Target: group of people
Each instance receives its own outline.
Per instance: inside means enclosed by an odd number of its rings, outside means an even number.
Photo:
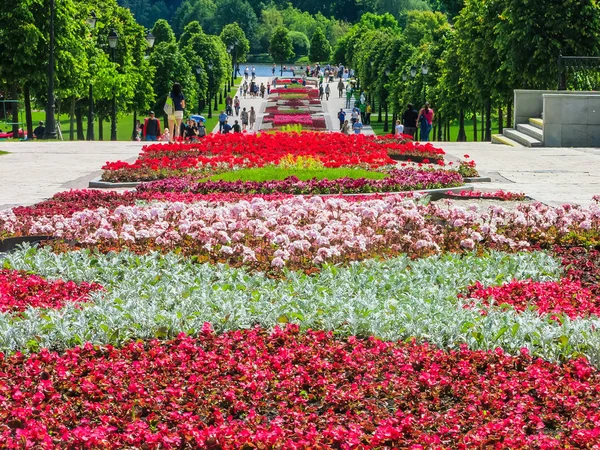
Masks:
[[[235,108],[235,115],[241,119],[241,126],[238,120],[234,120],[234,125],[229,125],[229,117],[233,115],[228,114],[227,111],[221,111],[219,118],[219,132],[225,134],[231,132],[238,132],[247,131],[248,129],[253,130],[256,122],[256,111],[253,106],[252,106],[248,112],[245,107],[240,111],[239,99],[237,95],[233,101]]]
[[[422,108],[417,113],[417,111],[412,104],[408,104],[406,109],[402,116],[402,121],[397,120],[395,130],[397,135],[409,135],[414,138],[418,128],[420,132],[420,140],[424,142],[428,142],[435,114],[427,101]]]
[[[239,94],[240,96],[243,95],[245,99],[249,93],[251,98],[257,98],[259,94],[261,98],[265,98],[265,94],[270,95],[271,85],[268,81],[267,85],[261,82],[260,87],[253,79],[249,84],[246,80],[240,85]]]

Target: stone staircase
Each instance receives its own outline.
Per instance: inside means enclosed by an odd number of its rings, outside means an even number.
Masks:
[[[517,124],[517,128],[508,128],[503,130],[503,134],[496,134],[492,136],[492,143],[501,144],[517,147],[539,147],[543,146],[543,120],[538,118],[530,118],[528,124]]]

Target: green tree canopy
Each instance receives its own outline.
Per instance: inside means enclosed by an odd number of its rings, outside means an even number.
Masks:
[[[155,37],[155,45],[162,43],[160,42],[173,43],[176,41],[174,32],[168,22],[164,19],[158,19],[154,25],[152,29],[152,33]]]
[[[318,27],[312,37],[310,45],[310,60],[314,62],[328,62],[331,55],[331,46],[325,35],[321,29]]]
[[[237,62],[245,62],[250,49],[249,42],[244,32],[235,21],[234,23],[226,25],[221,32],[220,37],[224,44],[228,47],[233,47],[233,55]]]
[[[292,42],[293,51],[296,57],[308,56],[310,46],[310,42],[308,38],[304,33],[296,31],[289,31],[289,36]]]
[[[269,52],[273,60],[281,64],[290,60],[295,55],[293,49],[292,40],[289,35],[289,31],[283,27],[278,27],[273,34],[270,43]]]

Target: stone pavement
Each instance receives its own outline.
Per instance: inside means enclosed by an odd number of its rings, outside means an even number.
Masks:
[[[329,130],[334,131],[339,131],[339,121],[337,115],[341,108],[346,112],[347,119],[349,120],[351,115],[351,109],[346,108],[346,92],[344,91],[342,98],[339,98],[338,87],[339,78],[336,78],[336,81],[329,83],[331,91],[329,100],[327,102],[325,95],[322,101],[328,127]],[[370,126],[363,126],[362,134],[369,135],[375,134]],[[344,85],[347,85],[346,80]],[[326,86],[327,82],[323,85]]]
[[[50,197],[56,193],[74,188],[87,188],[89,181],[101,174],[101,167],[108,161],[125,160],[134,161],[144,143],[138,142],[89,142],[85,141],[29,142],[18,142],[2,141],[0,145],[0,150],[11,152],[5,155],[0,155],[0,210],[17,205],[29,205]]]
[[[592,197],[600,193],[600,148],[519,148],[487,143],[434,143],[433,144],[442,148],[453,159],[464,159],[464,155],[469,155],[477,164],[477,168],[481,175],[492,177],[492,183],[478,183],[475,188],[486,188],[501,189],[517,192],[523,192],[534,199],[553,206],[571,203],[586,205],[593,203]]]

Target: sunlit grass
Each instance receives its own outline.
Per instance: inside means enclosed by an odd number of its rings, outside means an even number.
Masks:
[[[283,180],[288,177],[294,176],[303,181],[314,179],[327,179],[332,180],[342,178],[351,178],[356,179],[360,178],[375,179],[382,179],[388,176],[384,173],[357,168],[334,168],[312,169],[298,169],[290,170],[277,167],[266,167],[262,168],[257,168],[243,169],[211,176],[208,180],[215,181],[253,181],[258,182],[278,180]]]

